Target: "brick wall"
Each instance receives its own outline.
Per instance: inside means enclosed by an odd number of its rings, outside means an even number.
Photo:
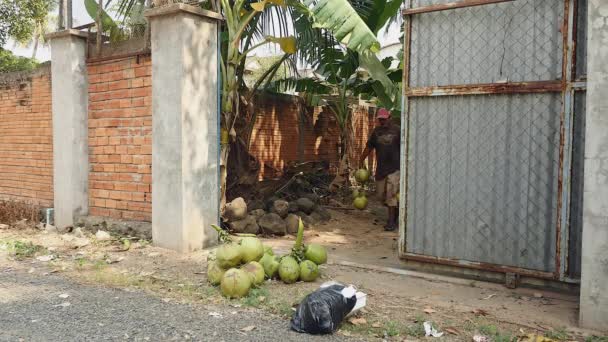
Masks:
[[[340,132],[332,112],[324,111],[319,108],[309,109],[302,123],[299,122],[298,106],[291,97],[271,97],[256,101],[256,107],[258,111],[250,145],[250,153],[261,162],[260,178],[266,177],[271,178],[279,175],[285,166],[291,162],[302,161],[328,161],[331,169],[336,170],[339,160],[339,154]],[[360,156],[373,126],[374,120],[373,112],[362,106],[354,106],[353,119],[355,142],[352,147],[350,159],[351,163]]]
[[[152,126],[151,103],[151,57],[133,57],[125,59],[88,64],[89,82],[89,147],[90,151],[89,196],[90,215],[110,217],[117,219],[145,221],[151,221],[151,166]]]
[[[131,57],[88,64],[89,90],[89,197],[90,215],[109,217],[117,219],[151,221],[151,154],[152,132],[151,99],[151,57]],[[47,206],[53,205],[51,84],[50,69],[47,65],[34,73],[0,75],[0,199],[20,200]],[[290,97],[269,97],[255,105],[259,110],[250,147],[252,154],[262,162],[261,176],[272,177],[278,175],[288,163],[299,161],[328,161],[334,171],[338,164],[339,132],[333,115],[318,108],[308,108],[300,123],[297,103]],[[353,122],[356,137],[350,161],[359,157],[373,123],[373,117],[367,108],[355,106]]]
[[[49,207],[53,205],[52,124],[50,67],[46,65],[31,73],[16,73],[0,75],[0,200],[16,200]]]

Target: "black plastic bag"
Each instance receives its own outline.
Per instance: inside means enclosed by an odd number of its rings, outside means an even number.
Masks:
[[[352,291],[352,297],[345,297],[341,291],[346,287],[342,285],[331,285],[320,289],[308,295],[304,299],[299,305],[291,321],[291,329],[301,333],[318,334],[328,334],[335,331],[346,315],[348,315],[354,307],[357,301],[355,291]]]

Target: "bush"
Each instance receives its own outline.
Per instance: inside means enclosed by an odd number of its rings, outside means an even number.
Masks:
[[[36,60],[24,57],[16,56],[10,51],[0,48],[0,73],[14,72],[19,71],[30,71],[38,67],[39,64]]]
[[[0,200],[0,223],[7,224],[12,224],[23,219],[27,219],[29,224],[35,224],[41,221],[40,212],[41,208],[35,205],[23,202]]]

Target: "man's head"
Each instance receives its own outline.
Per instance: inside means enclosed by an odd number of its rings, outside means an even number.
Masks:
[[[380,108],[377,113],[377,118],[379,125],[384,126],[389,125],[390,123],[390,112],[385,108]]]

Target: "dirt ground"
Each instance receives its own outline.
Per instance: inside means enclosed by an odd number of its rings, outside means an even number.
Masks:
[[[216,288],[208,285],[205,274],[208,251],[180,254],[152,246],[148,241],[132,242],[128,251],[118,236],[109,241],[99,241],[91,234],[63,234],[32,229],[28,230],[0,229],[0,267],[20,267],[40,276],[57,273],[79,283],[104,284],[111,287],[143,289],[170,302],[196,302],[212,308],[229,306],[244,310],[262,310],[275,315],[286,322],[301,299],[325,281],[332,280],[354,285],[367,294],[367,306],[346,321],[337,333],[346,336],[400,341],[438,338],[424,337],[423,322],[427,321],[444,334],[440,339],[450,341],[471,341],[474,336],[485,336],[489,341],[540,340],[541,335],[554,340],[608,341],[607,337],[590,337],[599,333],[576,329],[578,299],[577,295],[521,288],[510,290],[501,285],[413,272],[397,274],[341,265],[343,261],[385,266],[398,266],[396,255],[397,233],[382,231],[383,212],[377,207],[367,211],[332,211],[333,218],[328,222],[311,227],[305,231],[305,242],[318,242],[328,247],[330,258],[329,263],[321,267],[322,277],[315,282],[286,285],[276,281],[267,281],[262,288],[253,290],[248,297],[240,300],[225,300]],[[287,253],[293,244],[294,237],[264,239],[264,244],[272,246],[277,254]],[[44,261],[46,255],[51,255],[54,260]],[[16,241],[33,243],[24,246]]]

